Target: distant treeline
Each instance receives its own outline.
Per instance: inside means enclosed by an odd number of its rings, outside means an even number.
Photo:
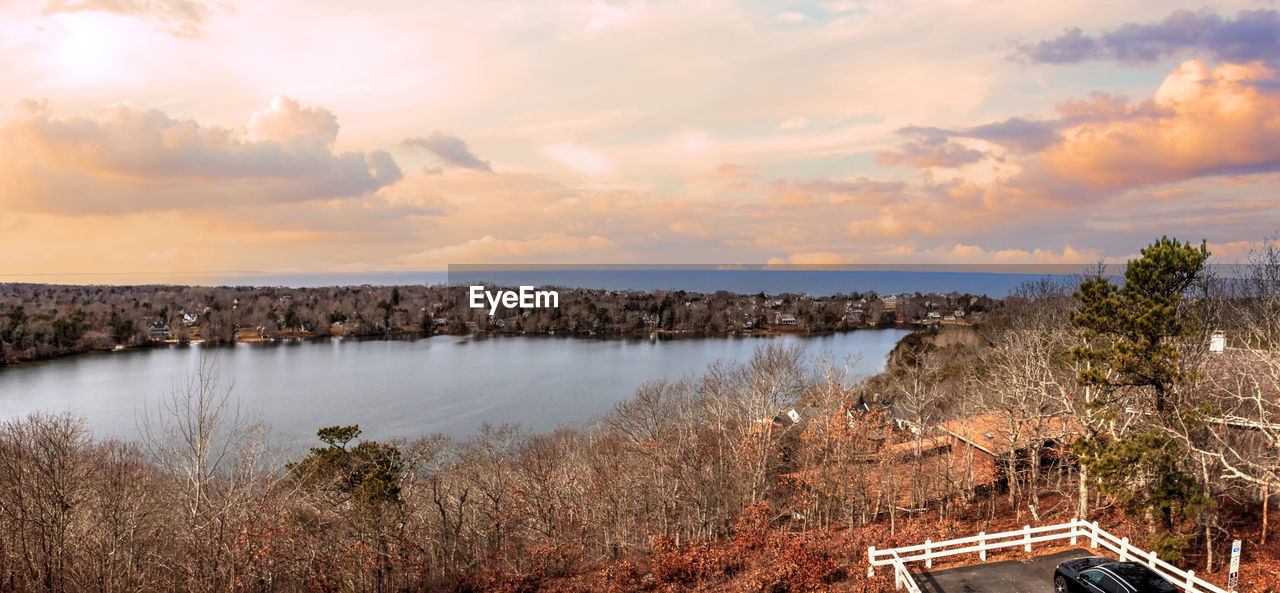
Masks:
[[[990,298],[966,294],[882,296],[872,292],[818,297],[795,294],[769,295],[739,295],[722,291],[710,294],[675,291],[623,291],[560,289],[559,308],[498,309],[495,315],[469,307],[466,286],[360,286],[313,288],[161,286],[85,286],[0,283],[0,365],[122,346],[139,346],[158,340],[202,340],[215,343],[292,337],[377,336],[411,333],[550,333],[580,336],[634,334],[660,331],[708,335],[767,330],[821,332],[926,321],[970,321],[999,305]]]

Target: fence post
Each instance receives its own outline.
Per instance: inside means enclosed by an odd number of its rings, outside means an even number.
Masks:
[[[1120,554],[1119,562],[1125,562],[1128,560],[1129,542],[1128,536],[1121,539]]]
[[[1073,518],[1070,524],[1071,532],[1070,545],[1077,545],[1078,526],[1079,519]]]
[[[1155,562],[1156,558],[1156,554],[1152,551],[1147,551],[1147,562],[1148,566],[1154,569],[1156,566]]]
[[[900,563],[896,563],[892,566],[894,567],[895,583],[895,590],[902,588],[902,578],[901,571],[898,569],[902,566]]]
[[[1194,584],[1194,580],[1195,570],[1188,570],[1185,588],[1189,591],[1193,592],[1195,591]]]
[[[985,536],[985,532],[979,532],[979,546],[980,548],[979,552],[981,561],[986,561],[987,557],[986,541]]]
[[[1030,529],[1030,525],[1025,525],[1023,530],[1025,543],[1024,546],[1024,551],[1029,552],[1031,551],[1031,544],[1030,540],[1031,538]]]
[[[1098,533],[1099,527],[1096,521],[1092,523],[1091,538],[1091,547],[1095,549],[1099,546],[1098,538]]]
[[[925,555],[926,567],[927,569],[932,568],[932,560],[931,543],[931,539],[926,539],[925,546]]]
[[[874,546],[869,546],[868,551],[868,558],[869,566],[868,564],[867,574],[868,578],[874,577],[874,558],[876,547]]]

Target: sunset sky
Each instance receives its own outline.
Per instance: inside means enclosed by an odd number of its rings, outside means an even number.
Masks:
[[[0,280],[71,281],[103,273],[124,282],[233,271],[288,273],[434,270],[452,263],[1049,263],[1123,259],[1162,234],[1208,242],[1221,261],[1241,258],[1251,243],[1280,231],[1280,7],[1273,2],[1110,2],[1105,7],[1074,2],[768,2],[694,1],[232,2],[193,0],[0,0]]]

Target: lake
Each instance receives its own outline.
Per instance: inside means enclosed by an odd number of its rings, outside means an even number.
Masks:
[[[233,383],[233,394],[245,413],[272,426],[277,435],[289,437],[311,435],[318,427],[339,424],[360,424],[366,438],[415,437],[438,432],[465,438],[482,424],[517,423],[536,431],[579,425],[609,411],[615,402],[628,398],[643,382],[698,374],[715,360],[746,361],[757,346],[768,342],[803,344],[811,356],[827,355],[834,362],[857,357],[850,370],[859,375],[882,371],[887,354],[908,330],[887,329],[809,336],[720,337],[661,339],[591,339],[533,336],[494,337],[450,336],[395,340],[340,339],[254,344],[173,346],[83,355],[0,370],[0,421],[36,411],[73,411],[83,416],[97,437],[137,438],[140,418],[194,371],[202,356],[216,356],[221,381]]]

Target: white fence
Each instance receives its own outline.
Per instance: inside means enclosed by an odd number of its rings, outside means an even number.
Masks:
[[[931,568],[934,559],[962,554],[977,553],[981,561],[985,561],[989,550],[1020,546],[1029,553],[1034,544],[1065,539],[1069,539],[1072,546],[1082,539],[1088,540],[1091,548],[1104,548],[1116,554],[1121,561],[1134,561],[1143,563],[1188,593],[1232,593],[1196,577],[1193,570],[1184,571],[1156,557],[1153,552],[1145,551],[1130,544],[1127,538],[1118,538],[1102,529],[1095,523],[1074,519],[1067,523],[1032,528],[1027,526],[1020,530],[991,534],[980,533],[976,536],[936,542],[927,539],[924,544],[881,550],[872,547],[868,548],[868,576],[872,576],[876,566],[890,566],[894,572],[896,589],[906,588],[909,593],[920,593],[920,589],[907,566],[908,563],[924,561],[926,568]]]

